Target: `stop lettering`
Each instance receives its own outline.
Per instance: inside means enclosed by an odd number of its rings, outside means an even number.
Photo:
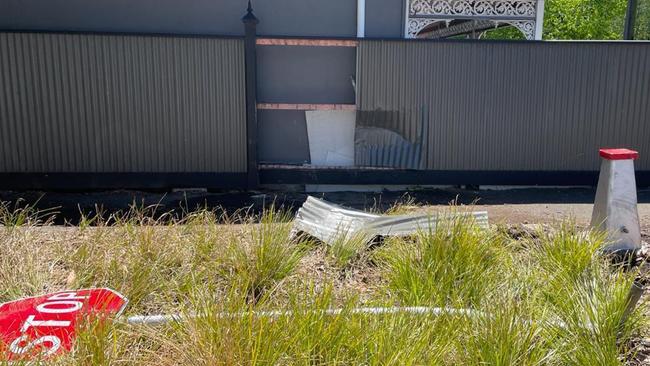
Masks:
[[[127,303],[126,298],[114,290],[102,288],[103,289],[87,289],[59,292],[41,296],[27,298],[0,304],[0,360],[24,360],[32,358],[38,358],[42,359],[59,353],[69,351],[73,345],[79,320],[88,315],[117,316],[125,307]]]

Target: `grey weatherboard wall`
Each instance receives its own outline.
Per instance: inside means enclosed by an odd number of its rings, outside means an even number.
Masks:
[[[365,27],[365,37],[372,38],[403,38],[405,14],[406,9],[405,0],[366,0]]]
[[[0,32],[0,173],[242,173],[246,171],[246,150],[244,64],[243,39],[35,33],[20,33]]]
[[[429,129],[421,169],[457,171],[597,171],[599,167],[598,147],[629,147],[640,151],[640,158],[636,163],[637,170],[650,171],[650,43],[578,42],[532,42],[376,41],[360,41],[357,77],[358,86],[357,103],[361,113],[389,111],[396,116],[392,123],[398,131],[413,129],[420,119],[417,112],[424,110]]]
[[[257,46],[258,91],[257,100],[262,103],[334,103],[355,104],[355,99],[354,89],[351,80],[356,71],[356,49],[352,47],[315,47],[293,46]]]
[[[186,34],[243,35],[243,29],[240,18],[246,13],[247,0],[0,0],[0,29],[101,32],[120,32]],[[260,23],[257,29],[258,34],[267,35],[344,37],[356,37],[356,0],[252,0],[254,12]],[[402,0],[390,0],[398,2]]]

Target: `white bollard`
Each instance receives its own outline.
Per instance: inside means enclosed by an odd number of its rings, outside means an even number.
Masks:
[[[610,243],[604,250],[605,252],[626,257],[632,256],[641,246],[640,227],[637,206],[637,197],[634,166],[634,161],[638,156],[638,152],[626,149],[601,149],[600,154],[602,161],[591,223],[592,227],[601,229],[607,232]]]

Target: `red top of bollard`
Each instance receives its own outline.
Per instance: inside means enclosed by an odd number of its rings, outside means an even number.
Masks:
[[[633,160],[638,158],[639,154],[638,152],[633,150],[622,148],[614,148],[612,149],[599,149],[600,156],[606,159],[611,160],[626,160],[631,159]]]

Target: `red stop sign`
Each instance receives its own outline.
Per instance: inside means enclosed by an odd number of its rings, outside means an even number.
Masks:
[[[46,358],[61,352],[69,351],[73,345],[79,320],[87,316],[118,316],[127,304],[127,299],[119,293],[110,289],[102,288],[100,289],[87,289],[59,292],[36,297],[27,298],[0,304],[0,360],[24,360],[37,357]]]

